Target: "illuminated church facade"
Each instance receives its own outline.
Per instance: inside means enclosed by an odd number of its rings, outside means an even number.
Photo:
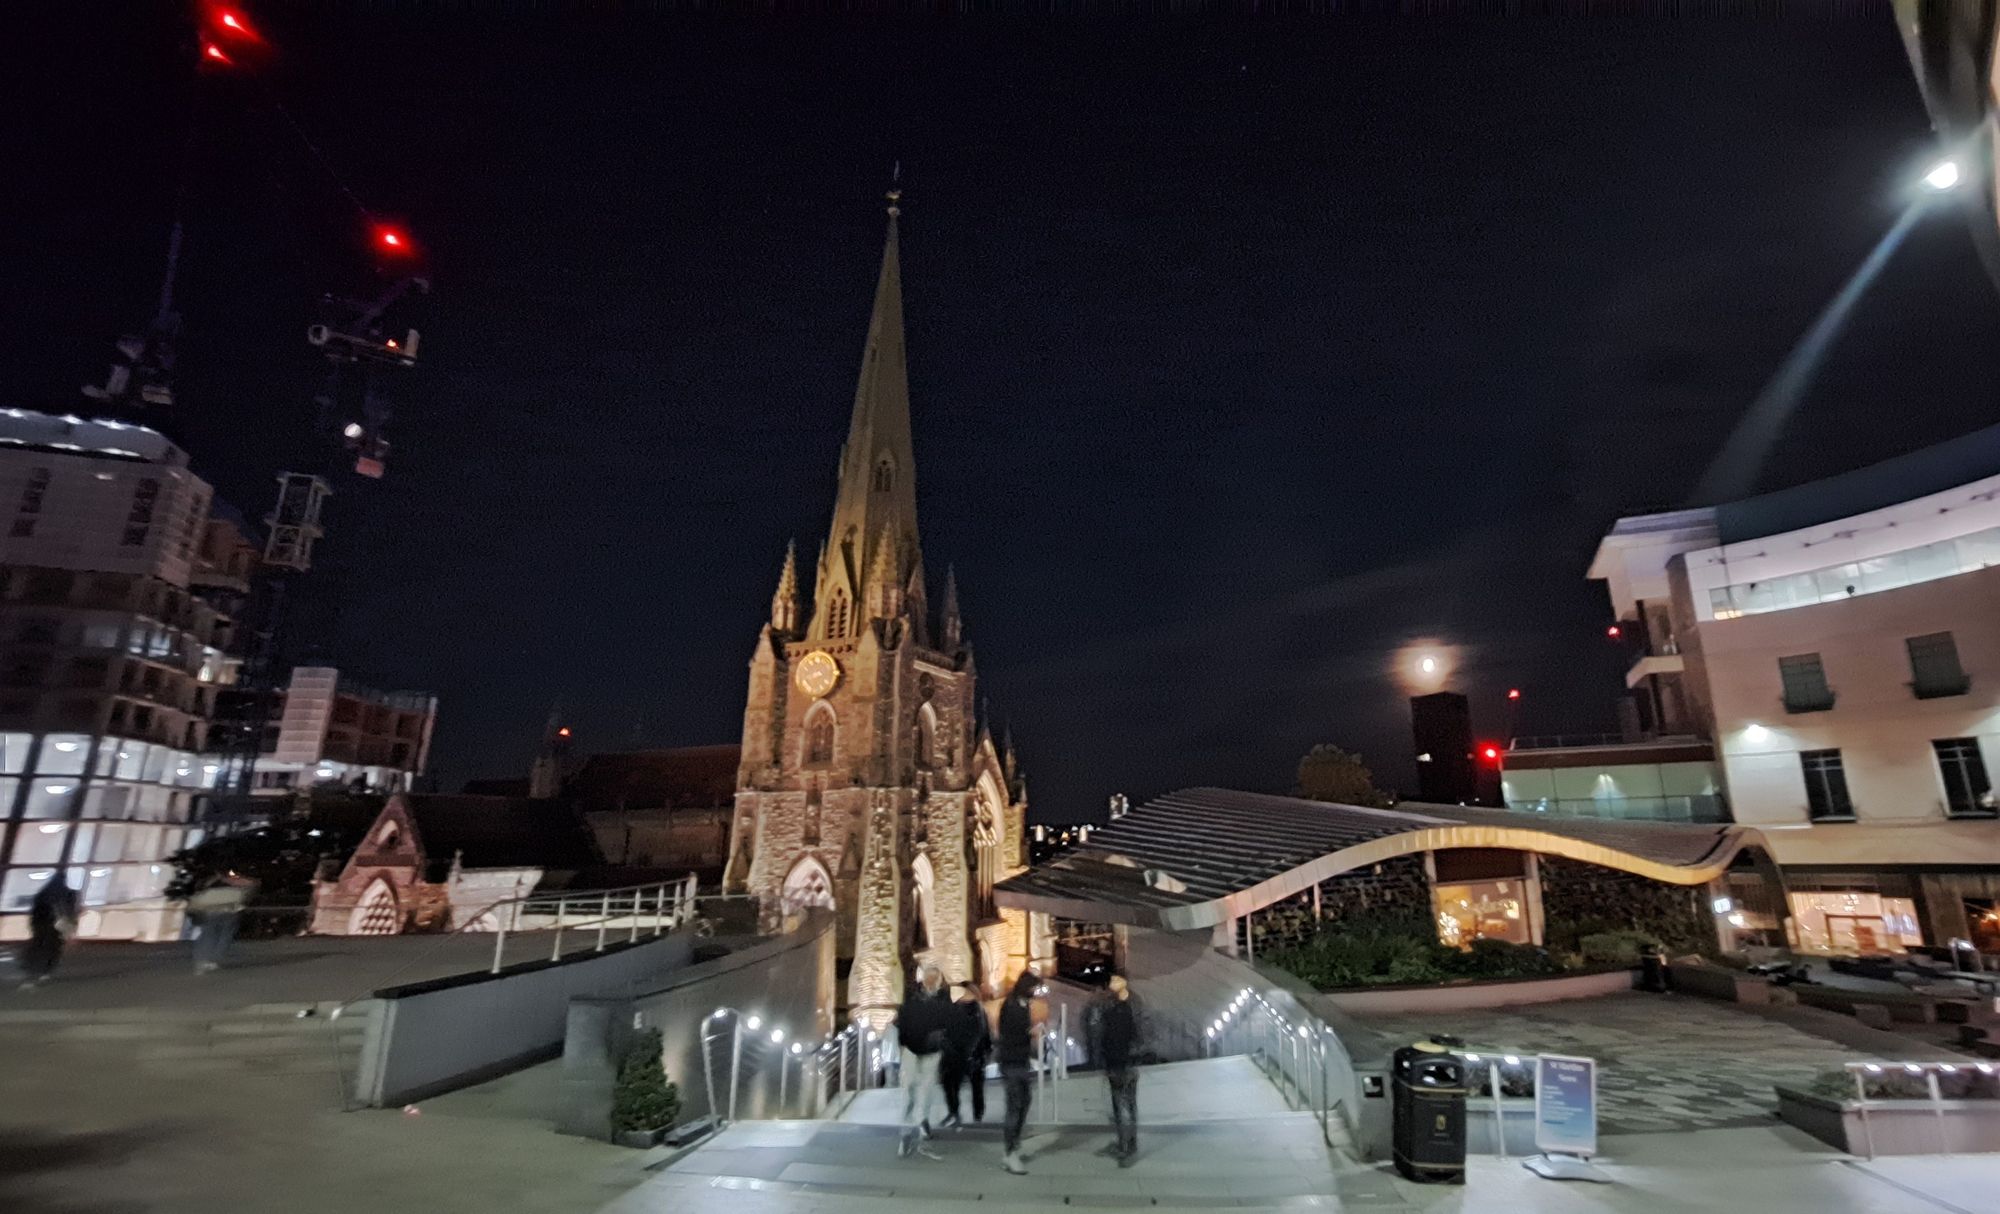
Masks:
[[[976,673],[950,572],[934,610],[918,530],[895,194],[828,536],[810,570],[810,599],[790,548],[751,662],[726,888],[758,896],[767,927],[819,906],[835,911],[849,1017],[886,1024],[917,964],[933,961],[951,983],[974,984],[990,998],[1027,959],[1025,918],[995,908],[993,886],[1025,868],[1025,789],[1009,747],[1004,754],[976,713]]]

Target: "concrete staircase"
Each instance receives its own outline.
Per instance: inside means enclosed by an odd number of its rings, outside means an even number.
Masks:
[[[90,1043],[129,1057],[135,1066],[154,1073],[190,1076],[249,1073],[353,1075],[374,1009],[372,999],[340,1009],[338,1003],[257,1004],[235,1009],[198,1009],[163,1007],[126,1007],[73,1010],[23,1007],[33,996],[19,996],[0,1012],[0,1054],[52,1042],[72,1045]]]

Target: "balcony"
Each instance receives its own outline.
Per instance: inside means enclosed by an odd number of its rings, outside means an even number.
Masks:
[[[1953,697],[1968,694],[1970,687],[1970,676],[1960,674],[1955,677],[1941,677],[1911,682],[1909,686],[1914,698],[1922,700]]]
[[[1641,655],[1628,670],[1625,681],[1628,688],[1635,688],[1647,679],[1658,675],[1683,673],[1685,666],[1684,658],[1677,652],[1658,652]]]

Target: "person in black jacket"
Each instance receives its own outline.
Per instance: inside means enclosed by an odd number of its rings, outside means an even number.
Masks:
[[[985,1010],[978,1001],[976,989],[969,987],[965,996],[952,1006],[944,1053],[940,1063],[940,1073],[948,1112],[942,1125],[961,1126],[961,1088],[969,1081],[971,1089],[971,1104],[974,1121],[983,1121],[985,1105],[984,1090],[984,1070],[991,1051],[992,1036]]]
[[[75,932],[79,915],[79,899],[74,889],[68,885],[63,872],[57,871],[39,890],[30,903],[30,937],[17,959],[26,977],[22,985],[27,990],[48,981],[61,959],[67,939]]]
[[[1091,1012],[1093,1049],[1107,1079],[1116,1138],[1109,1153],[1117,1159],[1121,1168],[1130,1166],[1136,1160],[1136,1074],[1133,1069],[1138,1035],[1137,1021],[1126,978],[1115,975],[1109,981],[1107,995]]]
[[[1020,1143],[1032,1096],[1034,1077],[1033,1064],[1036,1029],[1034,1022],[1033,1001],[1040,986],[1040,978],[1032,971],[1024,971],[1017,979],[1000,1011],[996,1052],[1003,1083],[1006,1107],[1003,1166],[1011,1173],[1024,1175],[1027,1169],[1020,1153]]]
[[[896,1025],[902,1049],[902,1084],[905,1094],[902,1135],[899,1146],[899,1157],[919,1149],[920,1135],[929,1122],[931,1107],[938,1088],[938,1064],[944,1047],[952,1005],[937,967],[927,964],[921,967],[918,984],[912,988],[899,1010]]]

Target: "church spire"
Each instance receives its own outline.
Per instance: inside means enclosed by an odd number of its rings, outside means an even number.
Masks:
[[[940,620],[941,646],[947,653],[956,650],[962,642],[962,624],[955,578],[955,569],[948,565]]]
[[[779,584],[772,601],[770,622],[773,631],[788,634],[796,630],[799,607],[798,578],[796,566],[795,541],[788,541]]]
[[[842,454],[837,495],[827,546],[847,585],[860,587],[882,558],[878,550],[886,542],[897,565],[918,553],[914,474],[898,234],[900,190],[889,191],[888,228],[846,444]],[[815,634],[825,635],[832,595],[823,572],[815,601]]]

